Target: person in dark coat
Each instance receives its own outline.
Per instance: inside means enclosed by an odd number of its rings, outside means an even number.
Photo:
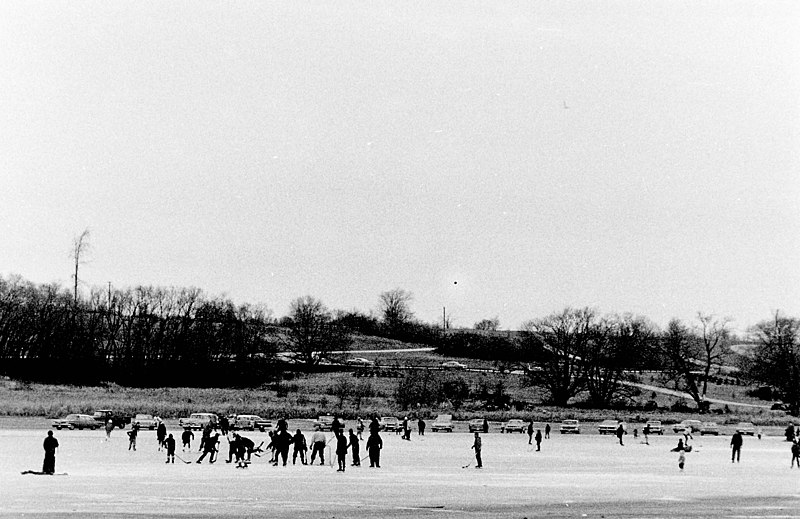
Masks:
[[[42,471],[45,474],[55,474],[55,457],[56,449],[60,446],[57,440],[53,435],[53,431],[49,430],[43,444],[43,446],[45,453]]]
[[[369,455],[371,468],[380,468],[380,456],[383,445],[382,439],[377,431],[372,433],[371,433],[367,441],[366,448]]]
[[[235,432],[233,435],[228,437],[229,447],[228,460],[227,458],[226,463],[232,463],[234,456],[238,456],[238,451],[239,435]]]
[[[137,425],[133,425],[131,429],[127,433],[129,437],[129,446],[128,450],[136,451],[136,445],[139,427]]]
[[[202,461],[208,454],[210,463],[215,463],[215,454],[217,450],[216,446],[219,440],[219,433],[213,435],[206,438],[203,443],[203,452],[196,462],[198,464],[202,463]]]
[[[277,466],[279,463],[279,458],[282,460],[283,467],[287,465],[289,449],[292,443],[292,435],[287,430],[283,429],[274,434],[272,440],[273,447],[275,448],[275,456],[273,465]]]
[[[167,452],[167,456],[166,463],[174,463],[175,459],[176,442],[172,434],[169,434],[167,438],[163,441]]]
[[[538,428],[535,437],[536,447],[536,451],[540,451],[541,444],[542,440],[542,432]]]
[[[528,424],[527,429],[527,433],[529,437],[529,445],[533,444],[532,443],[533,433],[534,430],[533,425],[533,420],[531,420]]]
[[[343,433],[343,425],[341,421],[339,420],[338,416],[334,416],[334,419],[331,425],[331,430],[336,438],[340,435],[339,434]]]
[[[359,441],[358,436],[354,434],[353,429],[349,429],[349,442],[348,446],[351,450],[352,460],[352,466],[360,466],[360,454]]]
[[[402,438],[410,441],[410,431],[409,427],[408,418],[404,417],[402,425],[402,432],[403,430]]]
[[[193,433],[190,428],[186,428],[182,434],[182,450],[186,451],[187,449],[191,452],[191,441],[194,437]]]
[[[737,430],[732,436],[730,445],[732,449],[731,462],[740,462],[740,457],[741,449],[743,442],[743,438],[741,432]]]
[[[336,451],[338,462],[338,471],[345,472],[347,450],[348,448],[348,443],[347,439],[343,433],[340,432],[336,434]]]
[[[795,462],[800,469],[800,445],[796,441],[792,443],[791,450],[792,458],[790,468],[794,468]]]
[[[545,439],[549,439],[550,437],[551,427],[549,423],[545,425]]]
[[[482,445],[482,441],[478,432],[474,432],[474,442],[472,448],[475,452],[476,462],[476,468],[482,468],[482,460],[481,455]]]
[[[302,465],[307,465],[306,457],[306,453],[308,449],[307,441],[305,437],[302,433],[300,429],[298,429],[292,439],[292,442],[294,446],[293,455],[293,464],[295,464],[299,453]]]
[[[230,423],[227,417],[223,415],[224,416],[220,417],[219,423],[220,431],[223,436],[227,436],[228,433],[230,429]]]
[[[158,447],[159,452],[165,444],[165,441],[167,433],[166,425],[163,421],[159,421],[157,428],[157,438],[159,449]]]
[[[624,447],[623,439],[623,435],[626,434],[623,424],[620,422],[616,430],[616,435],[618,438],[619,444]]]
[[[420,417],[418,420],[418,432],[419,436],[424,435],[425,431],[426,425],[425,421]]]

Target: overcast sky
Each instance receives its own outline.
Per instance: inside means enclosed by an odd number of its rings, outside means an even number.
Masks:
[[[504,330],[568,306],[592,306],[604,313],[633,311],[663,326],[672,316],[691,321],[698,311],[734,318],[741,330],[779,310],[800,315],[800,2],[276,2],[3,2],[0,11],[0,273],[70,286],[72,240],[88,227],[92,247],[80,276],[87,284],[191,286],[241,302],[264,303],[278,316],[287,314],[291,299],[310,293],[332,308],[374,310],[380,292],[397,287],[413,292],[416,317],[429,322],[440,320],[443,305],[459,327],[497,315]]]

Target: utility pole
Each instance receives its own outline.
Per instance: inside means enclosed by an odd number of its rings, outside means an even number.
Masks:
[[[111,303],[111,283],[112,282],[108,281],[108,290],[107,305],[107,309],[109,309],[110,311]]]
[[[446,307],[443,306],[443,330],[446,330],[447,328],[446,311]]]

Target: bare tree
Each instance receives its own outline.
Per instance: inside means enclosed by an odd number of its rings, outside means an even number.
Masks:
[[[71,251],[71,255],[74,260],[74,282],[73,303],[77,305],[78,295],[78,285],[79,279],[78,274],[80,265],[84,263],[83,257],[88,251],[90,247],[89,242],[90,233],[88,227],[77,237],[73,241],[73,246]]]
[[[530,321],[524,324],[523,335],[523,344],[538,366],[527,370],[531,383],[549,391],[553,404],[562,406],[566,405],[569,399],[575,396],[585,387],[586,379],[585,364],[582,358],[586,353],[596,331],[597,324],[595,312],[589,308],[579,309],[568,308],[560,313],[555,313],[543,318]]]
[[[413,299],[411,292],[398,288],[380,293],[379,304],[380,311],[383,317],[383,323],[389,330],[393,332],[398,330],[413,318],[413,313],[410,309],[410,303]]]
[[[698,367],[696,363],[700,355],[700,349],[698,337],[678,319],[673,319],[668,324],[659,341],[659,350],[662,360],[664,378],[673,382],[676,390],[683,391],[690,395],[701,411],[705,408],[704,399],[699,386]]]
[[[747,373],[754,379],[770,385],[778,389],[784,402],[789,405],[790,411],[796,417],[800,411],[800,320],[784,316],[776,311],[773,319],[763,321],[754,326],[750,331],[751,337],[757,341],[754,351],[748,356],[745,366]]]
[[[318,364],[320,360],[327,357],[331,351],[346,349],[348,341],[346,335],[338,325],[332,321],[331,314],[321,301],[310,296],[304,296],[292,301],[288,323],[290,331],[287,347],[300,361],[310,366]]]
[[[729,318],[717,319],[713,316],[698,312],[698,324],[696,333],[700,340],[700,357],[698,360],[703,371],[701,398],[705,399],[707,391],[709,375],[714,365],[720,366],[725,355],[729,353],[729,343],[730,333],[727,327],[731,321]]]

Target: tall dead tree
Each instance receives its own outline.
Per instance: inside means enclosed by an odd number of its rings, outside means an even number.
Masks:
[[[79,267],[83,262],[82,258],[84,254],[88,252],[90,246],[89,241],[90,233],[87,227],[79,236],[74,239],[71,255],[74,260],[74,284],[73,303],[77,304],[78,297]]]

